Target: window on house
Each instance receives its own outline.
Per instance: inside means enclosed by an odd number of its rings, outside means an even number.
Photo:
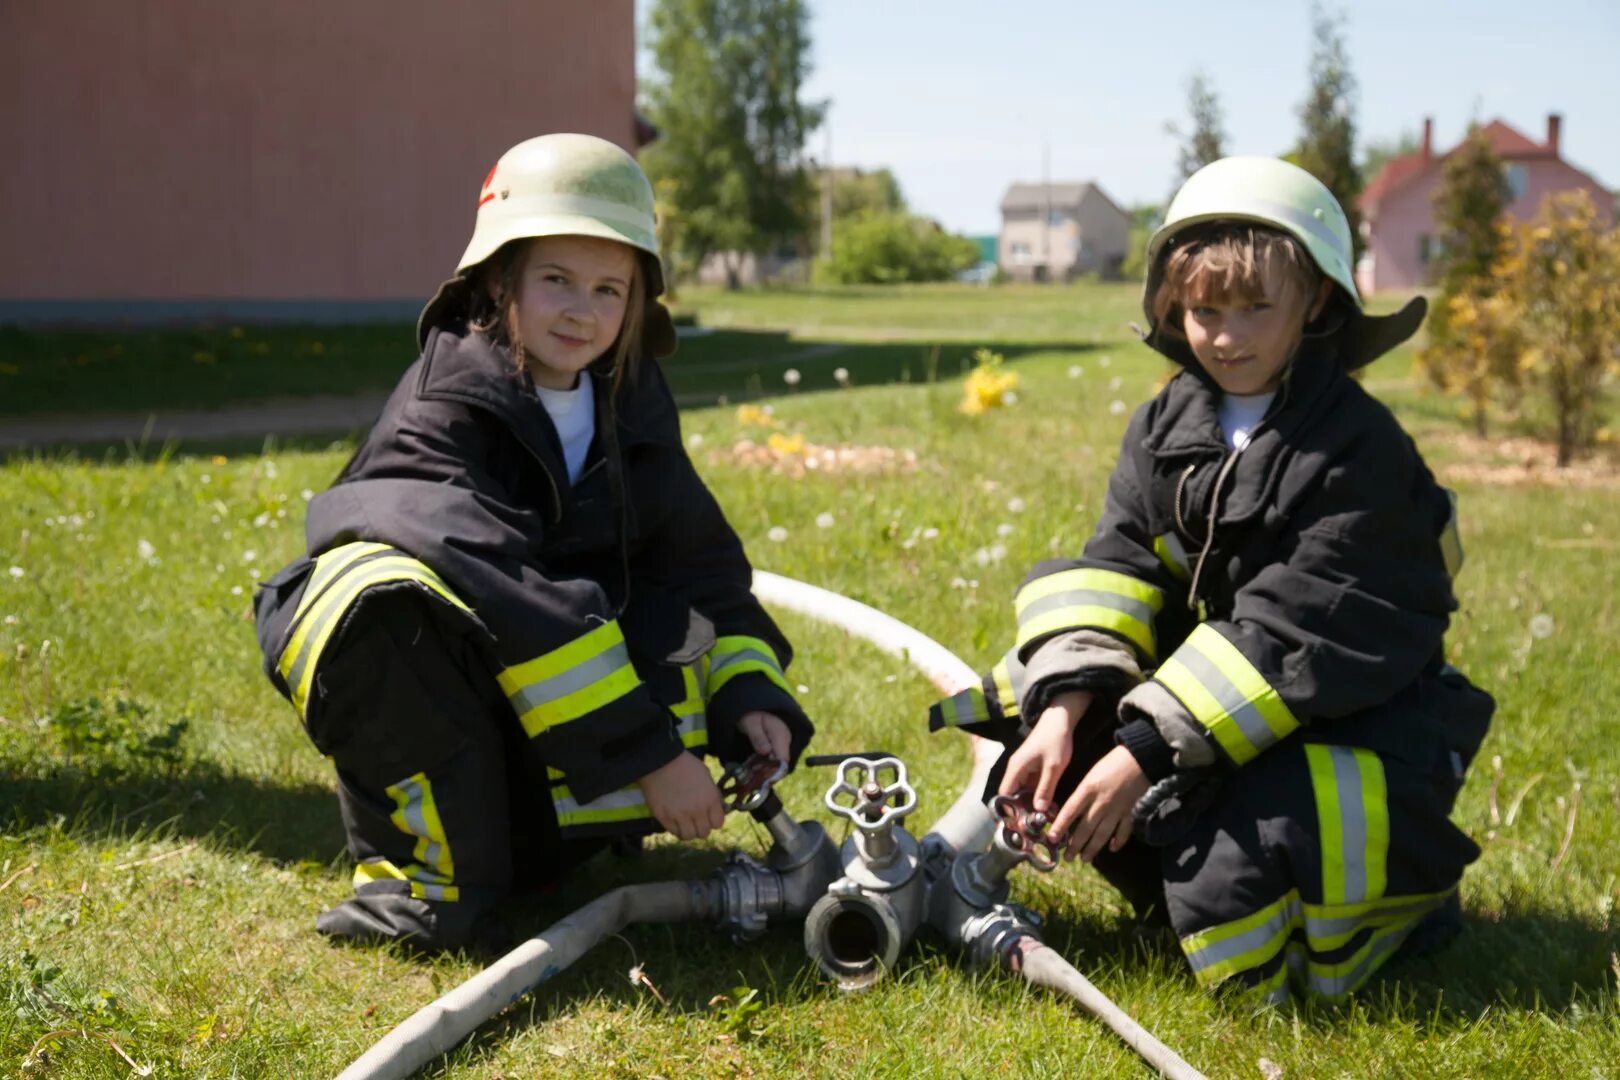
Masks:
[[[1047,219],[1047,223],[1048,227],[1062,227],[1067,219],[1067,215],[1062,211],[1054,210],[1048,212]]]
[[[1511,199],[1515,201],[1523,197],[1527,184],[1527,166],[1523,163],[1509,163],[1504,166],[1504,176],[1508,187],[1511,193]]]
[[[1434,238],[1428,234],[1423,234],[1418,237],[1418,258],[1421,265],[1428,265],[1432,259],[1438,255],[1438,247],[1434,242]]]

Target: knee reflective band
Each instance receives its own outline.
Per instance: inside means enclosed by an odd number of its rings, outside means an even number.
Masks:
[[[1373,751],[1308,743],[1305,748],[1318,815],[1321,841],[1323,904],[1354,904],[1384,896],[1389,830],[1387,792],[1383,764]]]
[[[1084,628],[1098,629],[1117,635],[1134,644],[1150,661],[1157,658],[1153,622],[1164,601],[1159,589],[1124,574],[1098,569],[1072,569],[1039,578],[1020,588],[1015,601],[1018,647],[1055,632]]]
[[[708,654],[709,666],[706,682],[706,697],[711,699],[733,678],[747,672],[758,672],[791,696],[793,692],[784,675],[782,667],[771,646],[763,640],[747,636],[726,636],[718,639]]]
[[[278,670],[289,689],[296,709],[307,719],[307,704],[321,652],[342,620],[343,615],[365,589],[387,583],[403,581],[416,582],[462,610],[470,610],[428,566],[386,545],[371,543],[351,543],[320,555],[292,620],[293,631],[279,659]]]
[[[640,683],[630,659],[618,621],[608,621],[560,647],[500,672],[497,679],[527,733],[532,737],[558,725],[575,721],[633,691]]]
[[[1206,623],[1198,625],[1179,649],[1155,672],[1153,679],[1169,689],[1237,765],[1245,765],[1300,726],[1297,720],[1272,687],[1234,645]]]

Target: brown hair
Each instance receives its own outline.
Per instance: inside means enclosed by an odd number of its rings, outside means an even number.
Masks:
[[[1162,269],[1150,302],[1156,332],[1184,337],[1181,321],[1187,308],[1201,304],[1264,300],[1268,280],[1280,289],[1275,301],[1307,306],[1324,277],[1300,242],[1282,231],[1253,224],[1224,222],[1172,239],[1172,248],[1160,257]]]
[[[485,336],[492,344],[509,350],[515,373],[522,374],[526,369],[527,356],[515,307],[534,238],[511,241],[500,248],[473,272],[468,318],[468,328]],[[642,340],[645,324],[647,301],[645,283],[648,277],[644,254],[637,249],[627,293],[625,312],[618,336],[609,350],[612,356],[612,389],[615,395],[625,378],[634,386],[643,352]]]

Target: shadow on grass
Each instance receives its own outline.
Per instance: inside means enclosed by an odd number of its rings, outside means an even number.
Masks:
[[[364,432],[343,431],[338,432],[283,435],[274,433],[246,434],[238,437],[170,440],[160,443],[142,443],[129,440],[80,443],[68,442],[37,446],[0,448],[0,466],[36,461],[58,464],[87,464],[105,466],[142,465],[197,457],[255,458],[283,453],[351,453]]]
[[[0,773],[0,827],[17,830],[56,826],[73,837],[130,837],[152,833],[221,843],[258,854],[279,864],[330,863],[345,847],[335,793],[314,784],[289,785],[223,771],[209,762],[197,762],[174,772],[129,772],[97,775],[65,765],[36,776]]]

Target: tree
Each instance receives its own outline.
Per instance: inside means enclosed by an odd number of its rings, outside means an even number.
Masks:
[[[1309,65],[1310,89],[1299,110],[1302,126],[1300,141],[1288,158],[1320,179],[1336,198],[1349,219],[1356,257],[1361,254],[1360,216],[1355,204],[1364,184],[1354,156],[1355,131],[1354,98],[1356,88],[1343,37],[1343,14],[1329,14],[1320,4],[1312,4],[1313,46]]]
[[[1508,250],[1510,234],[1503,221],[1511,196],[1501,162],[1481,128],[1473,124],[1464,142],[1443,161],[1440,184],[1434,202],[1439,253],[1433,265],[1440,290],[1428,327],[1428,343],[1418,354],[1418,365],[1435,385],[1467,396],[1477,435],[1485,436],[1490,401],[1514,389],[1519,371],[1514,355],[1479,338],[1480,327],[1491,323],[1488,301],[1503,283],[1497,266]]]
[[[1559,467],[1567,465],[1576,452],[1593,445],[1607,384],[1620,376],[1620,231],[1600,229],[1595,207],[1584,189],[1547,196],[1534,220],[1521,230],[1509,256],[1500,266],[1503,279],[1501,322],[1524,347],[1518,363],[1531,387],[1539,390],[1552,412]]]
[[[1172,121],[1165,124],[1166,133],[1183,140],[1178,154],[1178,171],[1177,186],[1201,168],[1225,156],[1225,137],[1222,112],[1212,85],[1202,72],[1196,72],[1187,83],[1188,109],[1191,120],[1191,130],[1185,133]]]
[[[865,214],[841,225],[835,235],[830,259],[816,267],[818,279],[833,284],[891,284],[945,280],[979,262],[979,248],[973,241],[948,233],[933,221],[903,213]]]
[[[1140,280],[1145,278],[1146,268],[1145,256],[1147,243],[1164,221],[1165,206],[1155,204],[1135,204],[1128,209],[1131,221],[1128,239],[1128,249],[1121,267],[1121,274],[1127,280]]]
[[[646,113],[663,134],[644,154],[644,163],[658,190],[668,192],[682,221],[675,235],[679,255],[693,266],[715,251],[739,255],[804,240],[814,219],[814,182],[803,161],[806,138],[822,121],[826,106],[801,100],[801,91],[808,74],[809,14],[804,0],[657,0],[649,15],[650,51],[657,74],[645,87]],[[737,261],[727,265],[731,286],[736,286]]]
[[[906,211],[906,204],[897,180],[888,168],[865,171],[854,168],[839,168],[823,172],[821,183],[832,183],[832,212],[834,220],[844,220],[867,214],[885,214]]]

